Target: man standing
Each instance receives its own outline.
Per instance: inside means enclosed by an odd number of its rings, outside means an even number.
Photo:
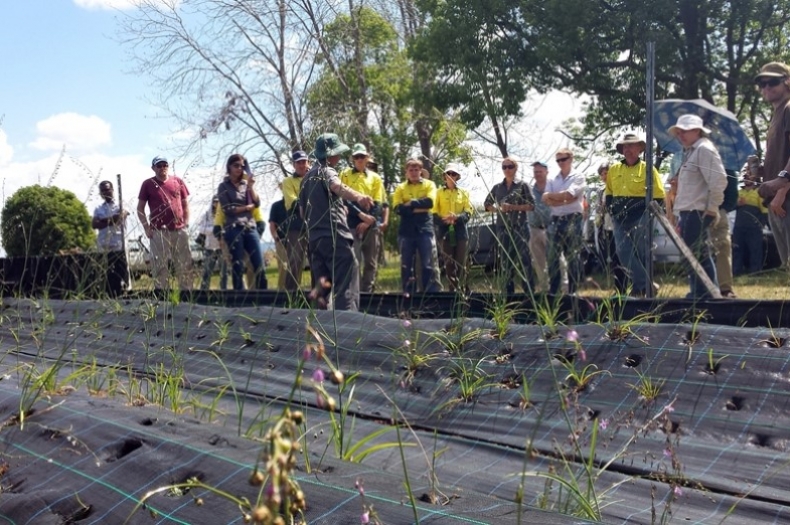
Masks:
[[[728,298],[733,299],[737,297],[733,289],[732,244],[729,217],[728,213],[737,209],[738,193],[738,177],[734,171],[725,169],[727,183],[724,193],[724,200],[719,209],[719,219],[712,225],[710,233],[713,249],[717,278],[722,298]]]
[[[295,291],[300,288],[308,246],[308,238],[305,223],[298,210],[298,199],[303,179],[310,167],[307,153],[301,150],[292,152],[292,159],[294,170],[292,176],[285,179],[282,184],[284,204],[289,215],[286,243],[288,254],[288,270],[285,282],[285,289],[289,291]]]
[[[518,276],[524,293],[531,294],[534,281],[529,247],[530,243],[530,233],[527,213],[534,209],[534,199],[527,182],[516,180],[518,164],[514,158],[507,157],[502,160],[503,181],[494,185],[484,201],[485,210],[489,212],[497,212],[496,237],[498,252],[499,275],[503,282],[506,294],[513,294],[515,290],[514,279]]]
[[[702,119],[698,115],[688,114],[679,117],[677,123],[669,129],[670,133],[677,137],[683,148],[682,163],[677,175],[677,194],[674,204],[674,209],[680,212],[680,224],[681,236],[693,253],[712,282],[717,285],[716,271],[710,247],[710,226],[719,219],[719,208],[723,202],[727,179],[718,151],[707,137],[711,130],[704,127]],[[688,299],[701,299],[710,297],[709,292],[692,268],[688,271],[690,287]]]
[[[158,156],[153,159],[151,168],[156,175],[144,181],[139,192],[137,210],[137,216],[143,226],[146,235],[150,240],[152,270],[157,289],[167,289],[169,282],[169,265],[173,264],[181,290],[191,289],[192,283],[192,262],[188,236],[189,210],[187,199],[189,192],[185,184],[179,177],[168,177],[169,164],[166,158]],[[146,204],[149,209],[149,218],[145,212]]]
[[[638,297],[645,297],[649,286],[652,286],[652,276],[648,275],[646,269],[647,257],[651,256],[651,252],[645,244],[652,221],[645,204],[647,169],[646,162],[640,158],[646,147],[645,140],[633,133],[626,133],[616,145],[617,152],[624,156],[623,160],[610,166],[605,181],[605,196],[606,208],[612,216],[617,257],[627,272],[632,285],[631,295]],[[653,167],[653,195],[655,199],[663,199],[665,195],[664,189],[658,171]]]
[[[532,163],[534,181],[531,190],[535,202],[533,211],[528,213],[529,233],[529,247],[535,272],[537,276],[537,290],[544,293],[548,291],[547,252],[548,248],[548,242],[546,231],[551,219],[551,210],[542,200],[542,196],[546,189],[548,170],[548,165],[540,160]]]
[[[123,228],[128,212],[124,210],[122,214],[119,205],[114,200],[113,184],[109,181],[105,180],[99,184],[99,189],[100,195],[105,201],[95,209],[92,220],[92,227],[98,230],[97,246],[100,252],[119,251],[123,250]]]
[[[582,225],[584,209],[583,203],[585,187],[585,179],[581,173],[572,170],[573,153],[567,147],[556,152],[556,161],[560,167],[560,172],[548,181],[546,190],[541,200],[551,208],[552,223],[549,230],[549,251],[548,260],[550,279],[550,293],[555,294],[560,292],[561,286],[560,257],[564,254],[568,270],[568,292],[574,294],[582,276],[581,253],[583,243],[582,234]]]
[[[378,266],[379,252],[382,248],[381,243],[382,238],[378,233],[377,228],[387,229],[389,217],[389,205],[387,201],[382,178],[374,171],[367,168],[369,154],[364,144],[355,144],[352,150],[353,167],[349,167],[340,172],[339,176],[342,183],[355,190],[374,199],[374,205],[369,214],[350,206],[348,217],[348,225],[354,233],[354,252],[361,269],[360,291],[364,293],[371,293],[374,289]]]
[[[431,180],[422,177],[422,161],[413,158],[406,161],[406,180],[397,186],[392,197],[393,209],[401,216],[398,234],[398,243],[401,256],[401,272],[402,288],[405,293],[413,294],[416,289],[415,260],[418,253],[421,266],[420,276],[423,292],[439,292],[438,276],[435,276],[434,254],[436,250],[436,245],[432,213],[436,199],[436,186]]]
[[[299,203],[307,229],[311,268],[315,288],[314,295],[323,295],[327,285],[331,287],[333,309],[357,311],[359,304],[359,271],[352,245],[355,239],[348,225],[346,207],[343,200],[356,204],[364,210],[369,210],[373,204],[373,199],[342,184],[335,168],[342,154],[349,152],[349,148],[335,134],[325,133],[317,139],[315,147],[316,165],[305,175],[299,196]]]
[[[768,219],[783,266],[787,267],[790,256],[790,216],[788,216],[787,194],[790,189],[790,178],[787,173],[790,168],[790,67],[780,62],[771,62],[763,66],[755,78],[755,82],[766,101],[773,106],[773,113],[766,138],[766,146],[763,183],[759,190],[759,195],[765,199],[770,199]]]

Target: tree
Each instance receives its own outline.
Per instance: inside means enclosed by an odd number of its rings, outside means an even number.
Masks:
[[[3,246],[9,256],[26,256],[55,255],[62,251],[76,249],[87,250],[95,246],[96,237],[91,225],[91,219],[86,208],[72,192],[55,187],[44,187],[37,185],[20,189],[7,199],[2,212],[2,222],[1,229]]]
[[[518,85],[543,91],[558,89],[593,97],[584,120],[586,133],[594,134],[608,127],[644,126],[646,47],[648,40],[656,43],[656,98],[702,98],[725,106],[745,120],[755,101],[750,81],[764,59],[762,49],[790,19],[790,0],[744,0],[736,2],[723,0],[607,0],[596,2],[577,0],[498,0],[478,6],[471,0],[423,0],[421,5],[432,17],[424,36],[431,50],[423,55],[447,72],[452,83],[441,91],[447,102],[464,108],[472,124],[484,113],[489,117],[493,115],[482,79],[487,81],[494,100],[509,101],[500,107],[506,115],[515,115],[524,95],[510,87]]]
[[[123,42],[128,46],[136,63],[136,73],[148,76],[159,91],[159,105],[182,125],[190,137],[190,145],[203,149],[203,143],[213,138],[218,142],[217,155],[239,149],[254,159],[265,159],[270,167],[282,172],[290,171],[290,158],[286,153],[293,149],[309,149],[310,139],[306,126],[307,120],[302,102],[305,88],[312,82],[316,41],[303,23],[305,16],[297,4],[279,0],[185,0],[181,1],[141,0],[133,11],[122,18]],[[303,4],[315,12],[315,8],[308,0]]]

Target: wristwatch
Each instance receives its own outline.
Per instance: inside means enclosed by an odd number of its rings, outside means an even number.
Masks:
[[[787,180],[790,180],[790,175],[787,170],[782,170],[777,174],[777,178],[783,178]]]

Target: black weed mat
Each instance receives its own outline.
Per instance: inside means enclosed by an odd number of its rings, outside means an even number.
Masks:
[[[307,497],[307,523],[359,523],[362,505],[354,484],[359,479],[384,524],[415,523],[406,482],[414,495],[420,523],[519,523],[515,494],[524,484],[522,523],[577,523],[582,520],[534,510],[571,511],[579,506],[562,485],[576,479],[587,500],[596,502],[605,523],[714,523],[790,523],[788,387],[790,368],[784,330],[734,328],[704,324],[632,324],[559,326],[556,339],[545,326],[511,325],[502,340],[492,335],[493,322],[480,319],[410,320],[359,314],[287,310],[265,307],[230,308],[138,300],[79,302],[6,300],[0,316],[2,454],[0,466],[0,511],[9,523],[123,523],[146,492],[196,476],[209,485],[254,501],[260,489],[247,484],[265,433],[289,402],[306,413],[304,452],[297,476]],[[239,508],[218,496],[198,489],[187,494],[165,493],[152,497],[149,508],[132,514],[131,523],[243,523]],[[324,386],[338,406],[332,415],[310,379],[319,367],[329,378],[330,368],[312,358],[300,368],[305,346],[318,340],[346,377],[343,393],[327,379]],[[20,408],[36,400],[32,411],[20,422]]]

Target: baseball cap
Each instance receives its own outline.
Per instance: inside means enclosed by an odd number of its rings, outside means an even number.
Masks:
[[[763,65],[760,71],[753,80],[757,81],[761,78],[767,77],[772,78],[790,77],[790,67],[783,63],[779,62],[771,62]]]
[[[351,154],[352,156],[363,155],[367,156],[369,155],[365,145],[361,143],[358,143],[353,146]]]
[[[304,160],[309,160],[309,158],[306,152],[302,150],[297,150],[292,152],[292,161],[294,162],[298,162]]]
[[[536,161],[531,164],[532,167],[537,166],[541,166],[545,168],[548,168],[548,165],[544,162],[540,161]]]
[[[157,156],[153,158],[151,165],[152,167],[157,165],[158,164],[163,162],[169,164],[169,163],[166,157],[162,156]]]

